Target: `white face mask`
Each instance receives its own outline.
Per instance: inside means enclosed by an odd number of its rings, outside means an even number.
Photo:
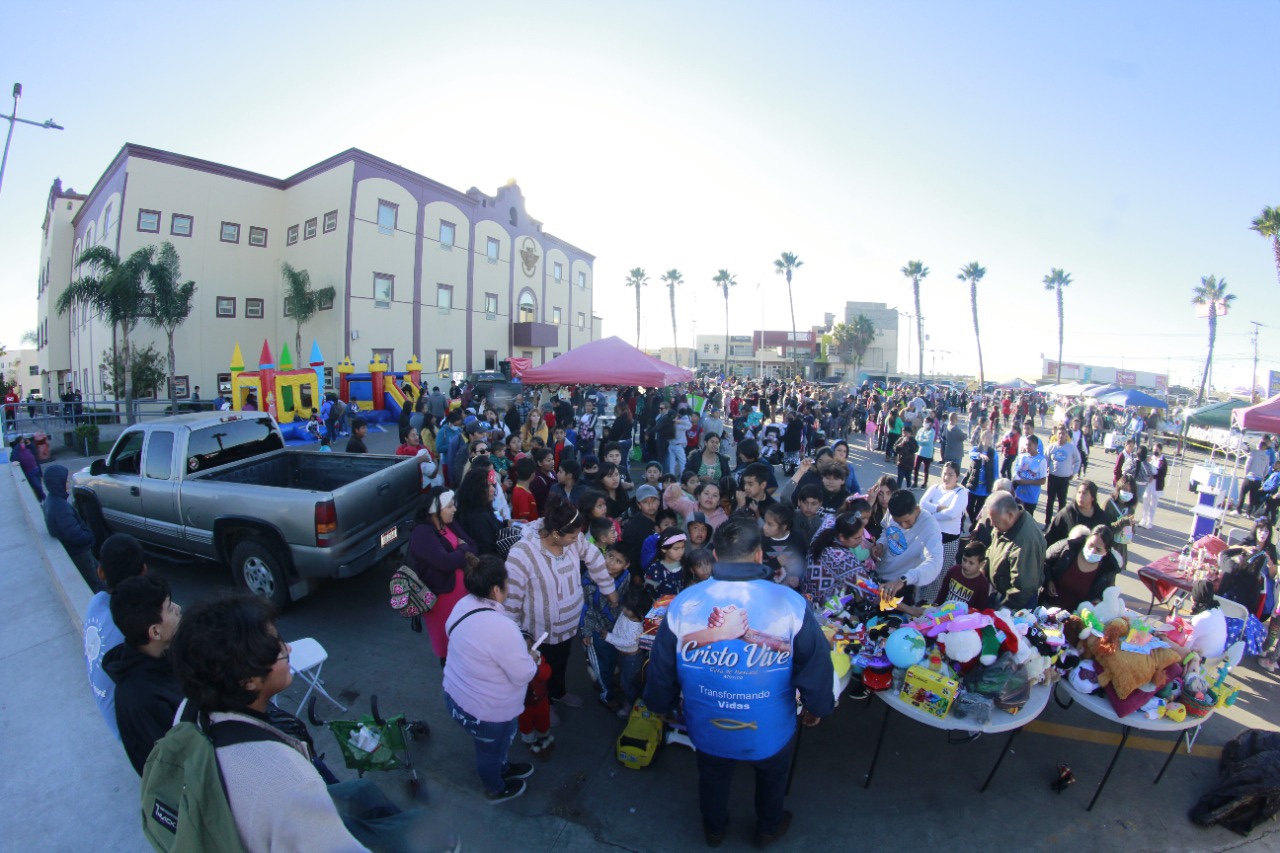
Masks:
[[[1096,564],[1100,562],[1104,555],[1091,549],[1087,548],[1083,550],[1084,559],[1089,563]]]
[[[1124,490],[1118,491],[1118,496],[1119,500],[1123,503],[1127,503],[1131,501],[1134,496],[1132,492]]]

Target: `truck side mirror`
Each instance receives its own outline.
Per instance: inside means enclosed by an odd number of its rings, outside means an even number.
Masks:
[[[101,476],[107,472],[107,467],[105,459],[101,458],[92,461],[89,470],[90,475],[95,476]]]

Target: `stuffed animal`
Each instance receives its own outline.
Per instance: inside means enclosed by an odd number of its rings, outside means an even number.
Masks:
[[[1127,609],[1122,599],[1119,587],[1111,586],[1105,590],[1102,599],[1093,609],[1095,616],[1105,625],[1115,619],[1125,617]]]
[[[977,630],[962,630],[960,631],[949,631],[940,635],[937,642],[948,658],[960,665],[962,669],[967,669],[966,665],[970,665],[983,653],[983,642]]]
[[[1164,671],[1167,666],[1180,661],[1181,653],[1169,647],[1155,649],[1145,654],[1122,650],[1121,645],[1129,630],[1129,621],[1121,618],[1113,620],[1107,625],[1101,638],[1091,637],[1083,640],[1085,652],[1096,661],[1100,669],[1099,684],[1104,687],[1111,684],[1120,699],[1126,699],[1135,690],[1150,684],[1157,689],[1163,686],[1168,679]]]
[[[1187,713],[1185,705],[1179,702],[1168,702],[1165,707],[1165,717],[1175,723],[1180,723],[1186,720]]]

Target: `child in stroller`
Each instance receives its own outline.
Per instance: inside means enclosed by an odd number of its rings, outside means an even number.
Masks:
[[[782,445],[783,427],[775,422],[764,426],[759,440],[761,453],[760,460],[774,465],[783,463]]]

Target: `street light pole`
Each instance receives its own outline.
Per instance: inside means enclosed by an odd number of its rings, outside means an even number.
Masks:
[[[41,128],[63,130],[63,127],[55,123],[52,119],[48,119],[43,122],[37,122],[19,118],[17,116],[18,103],[22,94],[22,87],[21,83],[15,83],[13,89],[13,110],[11,115],[0,116],[9,122],[3,154],[0,158],[0,188],[2,188],[4,173],[15,124],[19,122]]]

